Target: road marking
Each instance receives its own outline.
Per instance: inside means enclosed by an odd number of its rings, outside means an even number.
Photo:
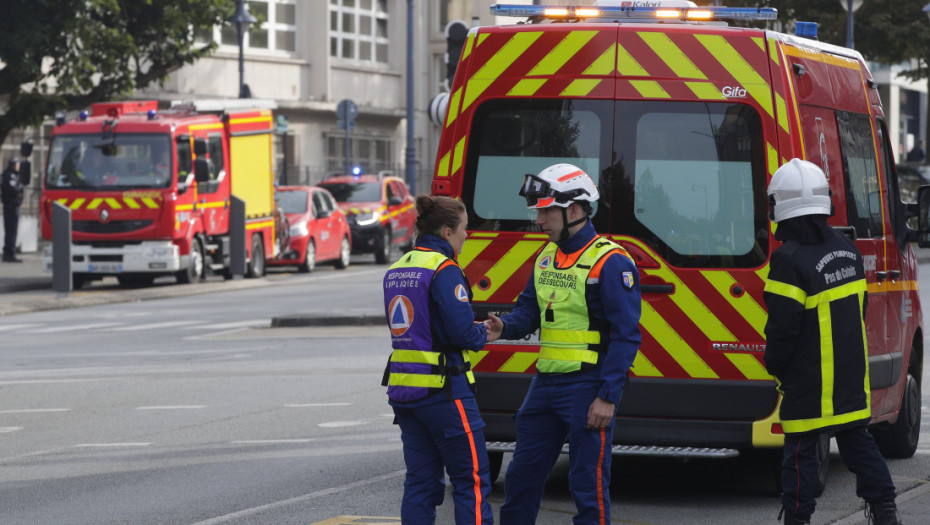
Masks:
[[[167,322],[153,323],[137,325],[125,326],[111,329],[111,331],[132,331],[151,330],[165,328],[185,326],[196,324],[202,324],[204,321],[169,321]]]
[[[138,442],[134,443],[130,442],[128,443],[89,443],[77,444],[72,447],[77,448],[99,448],[122,447],[143,447],[150,446],[151,443],[142,442]]]
[[[0,433],[9,433],[21,430],[24,428],[22,427],[0,427]]]
[[[238,519],[247,517],[290,505],[300,504],[308,500],[338,493],[387,480],[405,475],[406,469],[402,469],[366,479],[357,481],[292,498],[231,513],[191,524],[192,525],[218,525]]]
[[[339,428],[346,427],[364,425],[370,422],[367,420],[352,420],[350,421],[337,421],[329,422],[318,424],[319,427],[328,428]]]
[[[313,438],[301,438],[299,439],[279,439],[257,440],[239,440],[229,442],[232,444],[245,444],[249,445],[254,444],[296,444],[309,443],[315,441]]]
[[[401,522],[401,518],[397,517],[378,517],[356,516],[339,516],[334,518],[314,523],[312,525],[382,525],[393,525]]]
[[[108,380],[107,378],[98,378],[94,379],[46,379],[24,380],[14,380],[0,381],[0,386],[33,384],[77,383],[84,382],[94,382]]]
[[[24,333],[35,334],[51,334],[55,333],[75,331],[96,329],[113,327],[122,325],[125,323],[109,323],[92,323],[81,325],[60,326],[56,326],[38,329],[24,331]]]
[[[258,327],[265,328],[270,327],[271,323],[271,318],[267,319],[255,319],[242,321],[212,324],[210,323],[183,327],[183,329],[190,330],[206,329],[213,330],[220,330],[236,328]]]
[[[39,413],[65,412],[72,410],[69,408],[47,408],[45,409],[20,409],[0,410],[0,414],[16,414]]]
[[[295,404],[286,404],[285,407],[292,408],[303,408],[324,407],[351,406],[353,403],[347,403],[335,402],[333,403],[317,403]]]
[[[183,410],[202,409],[207,407],[204,405],[167,405],[163,406],[144,406],[136,407],[136,410]]]
[[[20,324],[0,325],[0,331],[5,331],[29,328],[37,326],[42,326],[34,323],[28,324]]]

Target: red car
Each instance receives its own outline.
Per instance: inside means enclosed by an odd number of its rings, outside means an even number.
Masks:
[[[332,261],[337,269],[345,269],[349,265],[352,246],[348,221],[331,194],[323,188],[304,186],[278,186],[275,193],[275,201],[277,206],[284,214],[289,224],[286,228],[289,239],[285,236],[280,239],[287,248],[282,250],[275,259],[266,261],[269,266],[296,265],[301,272],[311,272],[318,263]],[[285,228],[279,228],[279,232],[283,237]]]
[[[390,175],[338,175],[327,178],[318,185],[330,191],[346,215],[352,232],[353,244],[353,253],[374,253],[376,263],[383,264],[390,262],[391,252],[394,245],[408,250],[412,245],[416,213],[415,203],[404,180]]]

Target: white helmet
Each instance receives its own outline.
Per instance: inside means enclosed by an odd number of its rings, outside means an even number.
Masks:
[[[578,201],[596,202],[599,198],[599,193],[593,181],[582,169],[570,164],[560,163],[548,167],[541,171],[538,175],[526,174],[523,185],[520,191],[519,195],[526,198],[528,208],[535,209],[556,206],[566,208],[573,202]]]
[[[777,222],[804,215],[832,215],[832,208],[828,181],[820,167],[808,161],[794,158],[776,170],[769,184],[767,192],[769,197],[770,210],[769,215],[771,220]]]

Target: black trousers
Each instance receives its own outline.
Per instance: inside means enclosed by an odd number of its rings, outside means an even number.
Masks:
[[[856,495],[870,502],[893,501],[895,497],[895,490],[889,470],[873,438],[864,425],[839,431],[834,434],[841,456],[848,469],[857,476]],[[782,503],[785,509],[795,512],[799,518],[809,520],[815,509],[816,503],[813,493],[817,478],[817,468],[816,449],[819,433],[812,432],[801,434],[786,434],[782,467]]]
[[[12,204],[3,204],[4,231],[5,235],[3,247],[3,258],[11,258],[15,256],[15,251],[19,217],[19,206]]]

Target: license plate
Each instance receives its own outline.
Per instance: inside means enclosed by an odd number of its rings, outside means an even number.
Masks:
[[[89,265],[88,270],[91,273],[122,273],[121,265],[118,263],[93,263]]]

